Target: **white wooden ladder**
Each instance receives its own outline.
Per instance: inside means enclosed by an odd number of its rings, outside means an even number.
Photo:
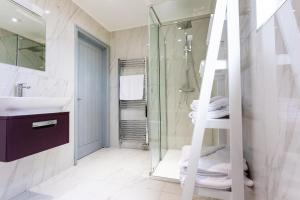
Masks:
[[[192,143],[187,177],[185,181],[181,200],[192,200],[194,195],[230,200],[244,200],[243,156],[242,137],[241,93],[240,57],[240,41],[239,18],[239,0],[217,0],[216,5],[215,13],[212,25],[211,34],[209,41],[204,73],[201,88],[199,100],[200,106],[193,133]],[[200,188],[195,188],[195,183],[196,173],[204,136],[205,128],[229,129],[230,135],[230,159],[231,165],[232,191],[217,190]],[[225,66],[228,70],[229,105],[230,119],[221,119],[211,120],[207,119],[207,113],[211,95],[216,70],[224,69],[224,61],[218,61],[218,56],[222,35],[223,27],[227,19],[228,59]]]

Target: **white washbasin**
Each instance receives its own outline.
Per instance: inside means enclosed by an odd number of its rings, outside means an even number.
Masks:
[[[68,105],[71,101],[71,98],[65,97],[0,97],[0,116],[9,116],[24,115],[37,114],[50,113],[59,112],[63,111],[63,108]]]

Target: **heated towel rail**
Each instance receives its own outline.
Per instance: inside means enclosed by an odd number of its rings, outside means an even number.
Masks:
[[[144,75],[144,84],[143,99],[139,100],[120,100],[120,90],[119,93],[119,139],[121,147],[126,147],[141,148],[143,149],[148,148],[149,140],[147,125],[147,58],[140,58],[138,59],[131,59],[127,60],[121,59],[118,60],[119,72],[119,89],[120,87],[120,77],[128,75]],[[126,116],[126,112],[130,111],[131,116]]]

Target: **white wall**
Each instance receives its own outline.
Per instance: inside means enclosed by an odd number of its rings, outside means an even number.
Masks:
[[[286,0],[265,0],[261,1],[256,1],[257,25],[257,27],[260,27],[264,25],[264,23],[266,23],[282,5]]]
[[[74,97],[74,76],[75,44],[74,31],[75,25],[77,25],[90,33],[105,43],[109,44],[111,34],[69,0],[34,0],[38,5],[52,12],[47,19],[47,40],[46,63],[46,72],[40,72],[20,67],[16,67],[8,65],[0,64],[0,96],[12,96],[14,93],[14,87],[16,82],[26,82],[33,88],[25,91],[25,96],[61,96]],[[9,163],[0,163],[0,199],[4,200],[16,195],[56,174],[69,167],[73,164],[74,140],[74,104],[68,106],[71,113],[70,126],[70,143],[50,150]]]
[[[252,177],[255,183],[254,189],[247,192],[247,199],[252,200],[298,200],[300,195],[299,187],[300,177],[300,153],[299,149],[300,143],[300,81],[299,66],[285,65],[277,65],[277,59],[278,55],[288,53],[278,24],[274,16],[258,31],[256,30],[255,15],[255,0],[243,0],[241,6],[241,11],[242,15],[241,22],[242,72],[243,88],[243,121],[244,155],[249,163]],[[293,0],[293,6],[296,12],[290,12],[290,14],[294,14],[298,23],[294,28],[300,29],[300,5],[298,0]],[[291,21],[288,20],[284,23],[289,25],[285,30],[291,33],[295,33],[292,29]],[[300,47],[300,42],[293,38],[293,42]],[[285,18],[289,13],[284,13]]]

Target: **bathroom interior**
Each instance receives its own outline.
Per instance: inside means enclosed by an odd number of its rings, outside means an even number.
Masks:
[[[300,165],[299,137],[300,129],[300,60],[298,55],[300,51],[300,1],[293,0],[83,0],[0,0],[0,200],[193,200],[225,199],[230,200],[299,200],[300,175],[297,170]]]

